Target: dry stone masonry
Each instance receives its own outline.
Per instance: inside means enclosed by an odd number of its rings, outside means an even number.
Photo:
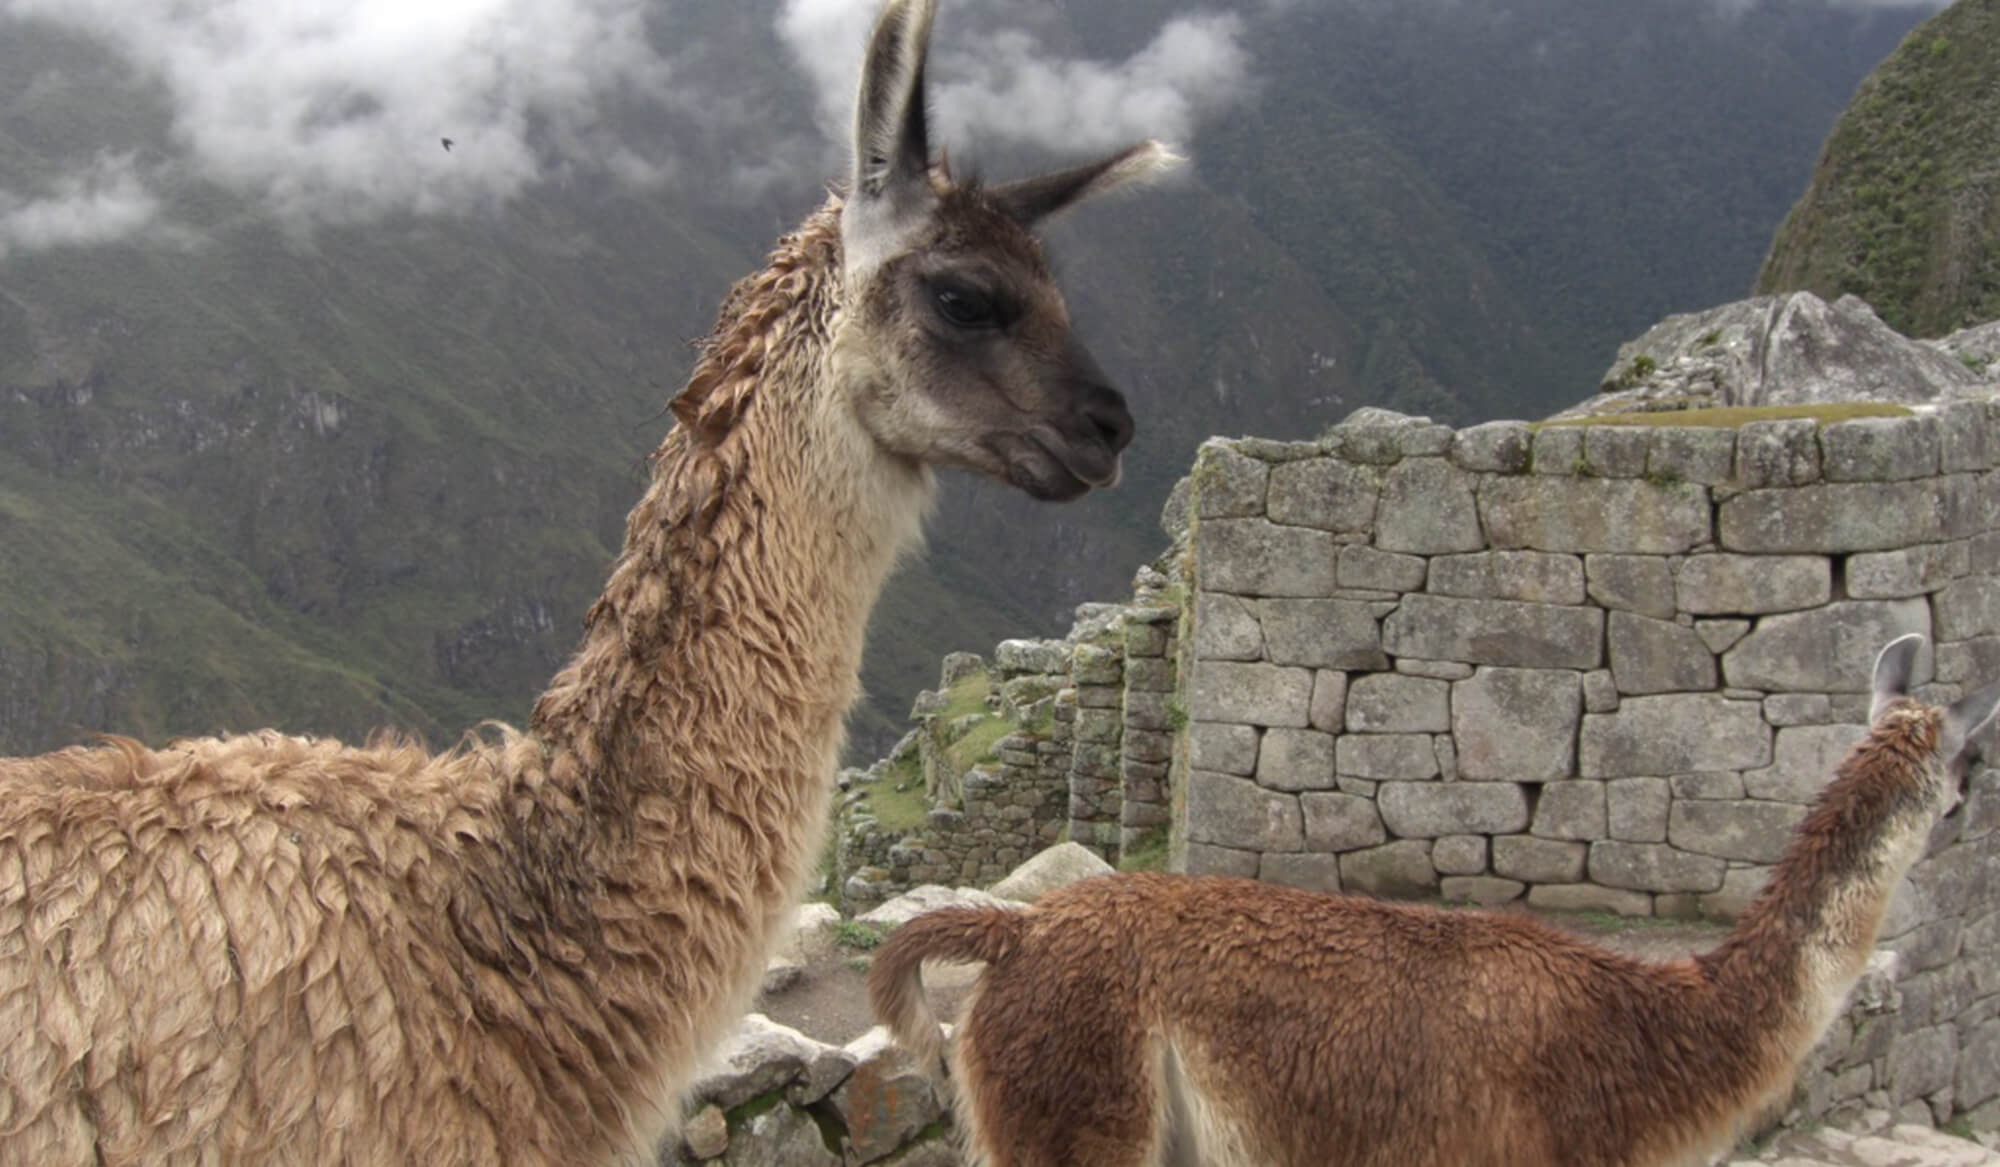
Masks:
[[[1175,849],[1186,871],[1243,874],[1313,888],[1642,915],[1730,917],[1760,889],[1805,806],[1865,728],[1872,655],[1895,634],[1922,631],[1935,642],[1933,698],[2000,675],[2000,403],[1959,400],[1898,415],[1831,422],[1773,418],[1730,427],[1488,424],[1461,430],[1377,413],[1310,443],[1213,440],[1202,448],[1188,495],[1186,726]],[[2000,773],[1986,772],[1899,894],[1883,933],[1900,960],[1876,1010],[1823,1051],[1820,1109],[1867,1100],[1935,1118],[2000,1106],[2000,888]]]

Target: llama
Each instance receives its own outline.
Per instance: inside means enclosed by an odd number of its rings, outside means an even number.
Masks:
[[[911,920],[878,953],[868,981],[875,1012],[928,1069],[939,1070],[945,1039],[922,994],[923,960],[987,961],[955,1037],[949,1062],[969,1151],[987,1167],[1248,1167],[1645,1167],[1703,1163],[1788,1089],[1797,1064],[1821,1037],[1864,967],[1892,890],[1958,797],[1970,763],[1968,743],[2000,705],[2000,684],[1941,710],[1906,697],[1922,638],[1893,641],[1876,660],[1871,728],[1803,819],[1766,889],[1713,952],[1655,965],[1604,950],[1524,915],[1455,910],[1321,894],[1238,879],[1144,874],[1102,877],[1053,893],[1028,909],[946,909]]]
[[[916,539],[937,466],[982,472],[1042,499],[1067,500],[1115,482],[1133,425],[1125,403],[1074,336],[1032,227],[1073,203],[1159,170],[1172,156],[1150,141],[1091,164],[1010,184],[959,183],[930,163],[922,78],[935,0],[888,0],[872,32],[859,89],[851,180],[732,291],[682,393],[606,587],[586,617],[581,646],[536,703],[526,731],[496,726],[441,755],[386,738],[362,748],[265,732],[144,747],[126,739],[0,763],[0,1162],[47,1166],[200,1163],[527,1165],[647,1161],[676,1116],[678,1087],[749,1001],[778,928],[802,890],[820,840],[869,613],[896,559]]]

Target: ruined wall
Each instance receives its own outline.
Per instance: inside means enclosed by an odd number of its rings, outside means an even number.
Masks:
[[[1760,888],[1805,806],[1864,728],[1872,657],[1893,635],[1918,630],[1935,640],[1933,698],[2000,674],[2000,405],[1980,401],[1892,418],[1754,421],[1739,428],[1485,425],[1460,431],[1412,420],[1335,427],[1322,442],[1210,441],[1192,477],[1187,573],[1192,629],[1181,672],[1188,716],[1175,845],[1177,865],[1313,887],[1646,915],[1731,915]],[[1992,870],[2000,855],[2000,776],[1988,771],[1898,894],[1883,935],[1899,956],[1865,1026],[1850,1019],[1823,1058],[1825,1107],[1847,1098],[1929,1103],[1939,1119],[2000,1097],[2000,926]]]

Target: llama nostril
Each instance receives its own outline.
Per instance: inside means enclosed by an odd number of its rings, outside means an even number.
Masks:
[[[1102,389],[1083,405],[1082,411],[1084,418],[1100,441],[1114,453],[1121,451],[1130,443],[1134,433],[1134,423],[1121,395],[1114,390]]]

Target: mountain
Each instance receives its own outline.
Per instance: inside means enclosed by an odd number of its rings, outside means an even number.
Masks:
[[[2000,317],[2000,171],[1992,163],[2000,119],[2000,4],[1990,0],[1961,0],[1912,31],[1897,50],[1864,80],[1827,139],[1807,188],[1776,234],[1756,284],[1760,294],[1810,289],[1829,300],[1850,292],[1869,302],[1887,323],[1911,336],[1935,336]]]
[[[110,729],[147,738],[267,725],[353,737],[390,724],[443,744],[484,716],[518,720],[575,640],[691,357],[725,289],[816,202],[838,159],[816,124],[814,83],[790,67],[772,1],[673,8],[676,25],[651,29],[692,93],[729,96],[734,117],[616,106],[600,113],[618,139],[664,142],[679,164],[651,185],[568,173],[454,214],[384,213],[299,231],[274,218],[260,195],[190,162],[169,92],[99,43],[49,24],[0,16],[0,208],[109,159],[146,170],[177,231],[0,251],[0,750],[37,751]],[[1081,333],[1131,399],[1140,430],[1122,487],[1066,507],[1041,506],[988,483],[948,478],[926,553],[894,580],[873,628],[858,746],[879,748],[945,652],[1062,630],[1078,600],[1115,595],[1161,543],[1155,516],[1200,441],[1216,431],[1306,437],[1371,401],[1458,421],[1543,414],[1586,394],[1611,348],[1665,311],[1735,297],[1851,85],[1922,13],[1768,0],[1743,12],[1698,0],[1647,0],[1608,11],[1585,0],[1246,3],[1231,13],[1253,76],[1182,144],[1197,161],[1183,178],[1056,224],[1049,241]],[[1114,62],[1133,56],[1178,5],[1037,7],[1049,49]],[[967,144],[996,176],[1060,159],[997,139]]]

